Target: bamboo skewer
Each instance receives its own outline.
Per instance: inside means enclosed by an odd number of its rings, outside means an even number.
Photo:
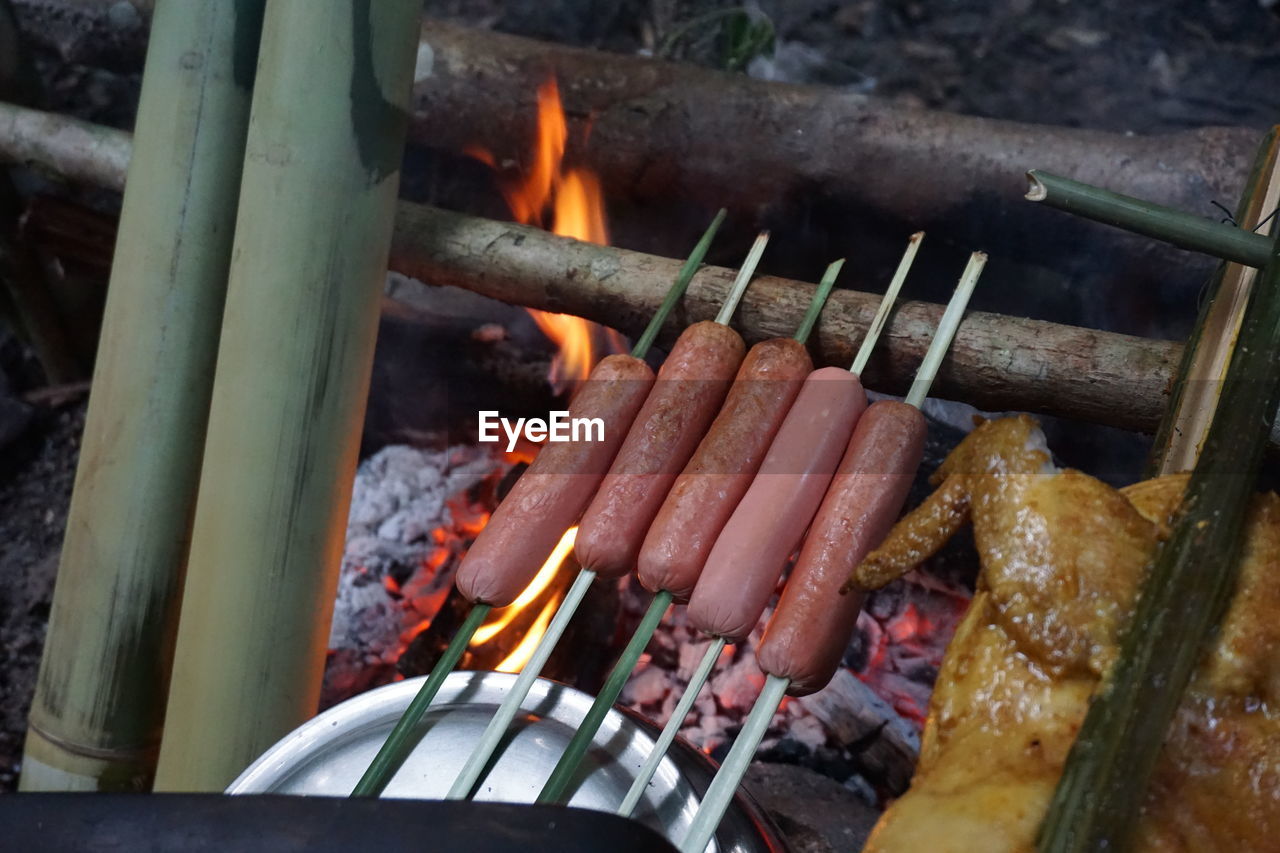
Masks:
[[[1026,198],[1089,219],[1162,240],[1175,246],[1258,268],[1265,267],[1270,256],[1271,241],[1265,236],[1246,229],[1165,207],[1038,170],[1026,173],[1030,184]]]
[[[689,828],[678,844],[681,853],[703,853],[715,832],[749,765],[773,715],[783,699],[790,684],[789,679],[770,674],[742,729],[704,796]],[[927,395],[930,382],[953,340],[970,297],[987,259],[985,253],[975,252],[971,256],[930,345],[907,403],[919,407]]]
[[[583,567],[574,583],[573,589],[582,588],[582,592],[576,598],[568,594],[560,604],[549,628],[540,639],[531,659],[524,666],[516,683],[506,696],[448,793],[448,798],[457,799],[469,796],[502,737],[528,693],[568,622],[574,613],[591,581],[595,579],[595,571]],[[751,280],[769,238],[768,232],[762,232],[755,241],[715,321],[727,324]],[[560,625],[560,634],[551,629]],[[633,352],[638,358],[644,354]]]
[[[560,802],[572,778],[608,711],[614,704],[671,602],[673,597],[668,590],[660,590],[655,596],[647,611],[594,701],[583,721],[579,726],[537,798],[538,802]],[[845,261],[841,258],[828,266],[817,288],[813,299],[794,337],[799,343],[804,344],[817,321]],[[749,256],[747,265],[755,265]],[[757,243],[762,251],[764,245]]]
[[[561,801],[574,775],[608,712],[612,707],[652,636],[671,604],[673,596],[666,589],[657,593],[601,689],[537,797],[537,803],[556,803]]]
[[[618,809],[618,814],[625,817],[631,816],[687,717],[727,643],[725,637],[714,637],[710,643],[653,747],[639,771]]]
[[[475,604],[472,608],[424,683],[353,790],[351,797],[378,796],[412,747],[409,741],[414,729],[423,717],[445,679],[453,670],[470,640],[492,609],[488,604]]]
[[[565,596],[529,660],[524,666],[512,687],[497,710],[447,794],[446,799],[464,799],[469,797],[518,711],[595,577],[595,572],[585,569],[580,571]]]
[[[924,237],[924,232],[915,232],[909,239],[908,245],[871,322],[850,368],[850,372],[861,376],[870,357],[886,325],[898,295],[913,264]]]
[[[379,794],[412,747],[409,736],[427,710],[443,682],[456,665],[462,653],[491,610],[490,606],[482,603],[475,605],[412,702],[402,716],[353,791],[352,796],[371,796]],[[668,315],[675,309],[701,264],[726,216],[726,210],[720,209],[680,269],[662,302],[632,350],[633,357],[642,358],[646,355]]]
[[[230,15],[223,0],[164,1],[156,9],[142,86],[129,187],[125,193],[82,448],[20,778],[22,790],[137,790],[149,787],[163,723],[187,542],[196,498],[231,251],[250,108],[250,81],[241,73],[257,54],[263,1],[249,0]],[[71,132],[77,143],[93,139]]]
[[[629,815],[636,805],[683,723],[727,642],[721,637],[715,639],[691,678],[652,751],[633,782],[619,810],[619,814]],[[863,337],[863,341],[850,371],[860,375],[877,343],[912,265],[924,236],[922,231],[912,235],[897,268]],[[833,283],[843,259],[830,266],[823,281]],[[812,331],[807,315],[802,327]]]

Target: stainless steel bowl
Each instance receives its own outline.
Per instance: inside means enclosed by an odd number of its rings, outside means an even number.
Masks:
[[[226,792],[348,796],[424,680],[418,677],[366,692],[322,713],[275,744],[233,782]],[[489,672],[457,672],[448,676],[420,726],[420,741],[387,785],[383,796],[442,800],[516,676]],[[532,803],[593,701],[591,696],[566,686],[539,678],[523,703],[497,756],[480,783],[475,800]],[[614,812],[654,744],[651,727],[614,709],[607,714],[584,761],[570,806]],[[676,841],[683,836],[716,767],[704,755],[678,742],[660,766],[633,817]],[[741,794],[725,815],[716,840],[708,849],[747,853],[781,849],[773,832],[755,805]]]

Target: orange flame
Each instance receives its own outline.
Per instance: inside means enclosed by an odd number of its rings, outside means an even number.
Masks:
[[[522,178],[502,183],[501,189],[516,221],[549,229],[555,234],[597,244],[609,244],[602,187],[596,175],[583,168],[564,168],[568,129],[556,80],[551,77],[537,89],[538,113],[536,138],[531,165]],[[519,614],[539,607],[538,613],[515,648],[495,668],[503,672],[519,672],[532,655],[558,607],[562,593],[545,594],[572,550],[577,527],[566,532],[531,583],[511,605],[492,615],[475,634],[471,646],[481,646],[512,625]],[[597,360],[606,353],[626,350],[618,333],[574,316],[528,309],[540,329],[558,348],[548,377],[557,394],[585,379]],[[490,152],[473,147],[467,152],[495,169],[498,165]]]
[[[522,611],[528,608],[549,585],[573,549],[577,531],[576,526],[566,531],[533,580],[515,601],[478,629],[471,642],[472,646],[478,646],[497,636]],[[498,672],[519,672],[531,657],[557,608],[559,597],[553,597],[545,602],[541,611],[520,642],[495,668]]]
[[[537,133],[531,166],[522,179],[504,183],[502,191],[515,219],[523,223],[549,228],[555,234],[598,244],[609,244],[602,188],[595,174],[585,169],[563,167],[568,131],[558,87],[553,77],[539,86]],[[555,391],[561,393],[586,378],[594,364],[606,352],[626,349],[617,333],[578,317],[528,309],[540,329],[558,347],[549,378]],[[472,146],[467,152],[493,167],[497,164],[490,152]]]

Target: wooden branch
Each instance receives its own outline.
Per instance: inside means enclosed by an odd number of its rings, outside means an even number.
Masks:
[[[1067,278],[1113,268],[1142,269],[1151,280],[1196,287],[1214,266],[1208,259],[1165,251],[1146,240],[1026,207],[1021,201],[1023,171],[1040,168],[1180,210],[1210,212],[1209,201],[1239,198],[1260,136],[1254,129],[1222,127],[1148,136],[1033,125],[902,107],[883,100],[828,88],[773,83],[678,63],[569,47],[427,19],[423,26],[411,138],[423,146],[456,154],[478,144],[494,153],[498,161],[527,165],[532,146],[536,85],[552,73],[558,77],[570,127],[569,158],[598,172],[611,199],[647,203],[689,200],[757,215],[812,205],[857,216],[848,227],[875,234],[923,229],[968,248],[983,248],[1006,260],[1052,268]],[[134,0],[139,19],[117,27],[108,12],[120,5],[112,0],[17,0],[17,10],[44,49],[74,62],[122,68],[140,65],[149,2]],[[1077,252],[1087,238],[1091,252]]]
[[[827,87],[787,85],[682,64],[574,48],[429,20],[424,24],[417,85],[411,139],[424,146],[457,152],[476,145],[489,149],[499,162],[528,163],[534,131],[536,85],[552,73],[558,78],[569,125],[569,159],[597,171],[610,198],[650,203],[682,199],[753,213],[811,204],[858,214],[858,222],[887,226],[891,233],[922,229],[968,248],[983,248],[1003,258],[1053,268],[1067,276],[1087,262],[1094,272],[1139,260],[1156,277],[1199,283],[1213,262],[1169,251],[1150,241],[1032,207],[1023,201],[1025,170],[1039,168],[1180,210],[1211,212],[1210,201],[1239,198],[1261,134],[1248,128],[1215,128],[1148,136],[1024,124],[905,107]],[[1078,252],[1087,238],[1090,252]]]
[[[59,115],[0,102],[0,162],[29,166],[81,183],[99,186],[122,192],[132,148],[132,136],[125,132]]]
[[[399,206],[390,266],[433,284],[452,284],[514,304],[580,315],[635,335],[643,328],[676,274],[680,261],[619,249],[576,242],[533,229],[402,202]],[[1179,344],[973,311],[962,325],[935,387],[938,394],[991,410],[1014,409],[1062,416],[1141,431],[1152,431],[1158,423],[1182,348]],[[129,135],[59,116],[48,116],[0,103],[0,160],[19,160],[115,188],[122,187]],[[889,392],[905,392],[942,312],[941,306],[907,301],[897,311],[865,375],[870,387]],[[763,276],[751,285],[733,324],[751,340],[792,334],[813,295],[814,285]],[[821,363],[848,365],[879,300],[877,295],[837,290],[825,311],[812,346]],[[667,325],[667,340],[687,322],[713,317],[733,278],[733,270],[708,266],[696,276],[681,308]],[[42,126],[49,131],[40,144],[5,135],[5,127]],[[78,148],[77,138],[95,141],[90,148]]]
[[[642,329],[676,274],[680,261],[562,238],[531,228],[404,203],[399,207],[392,249],[392,267],[429,283],[462,287],[509,303],[582,316],[634,335]],[[1165,405],[1168,385],[1182,348],[1178,344],[974,311],[965,318],[935,386],[937,394],[992,410],[1016,409],[1064,416],[1136,430],[1153,430]],[[943,306],[907,301],[898,308],[865,374],[869,387],[886,392],[904,393],[927,348]],[[765,276],[750,285],[733,323],[749,341],[789,335],[799,323],[814,292],[814,285]],[[831,296],[812,344],[819,363],[849,364],[881,297],[840,289]],[[688,323],[713,318],[734,278],[734,270],[706,266],[693,280],[681,306],[666,325],[666,342]]]

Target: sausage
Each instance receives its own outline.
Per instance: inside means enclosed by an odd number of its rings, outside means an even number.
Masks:
[[[626,355],[611,355],[600,361],[569,404],[570,417],[599,418],[604,422],[603,441],[548,442],[502,501],[464,558],[455,580],[457,588],[468,600],[504,608],[529,584],[564,533],[579,517],[596,491],[653,385],[654,373],[642,360]]]
[[[756,654],[759,665],[765,673],[790,679],[789,693],[802,696],[823,689],[835,673],[854,630],[865,594],[861,589],[842,596],[839,590],[865,555],[880,544],[898,518],[922,457],[926,433],[925,419],[916,407],[896,401],[879,401],[870,406],[857,425],[842,462],[821,505]]]
[[[706,320],[689,327],[681,335],[659,372],[659,376],[599,489],[582,518],[574,550],[579,564],[605,577],[621,577],[633,569],[645,535],[664,498],[718,411],[746,351],[741,336],[726,325]]]
[[[751,483],[771,443],[813,364],[804,345],[788,337],[759,342],[748,352],[720,412],[663,503],[644,540],[638,559],[639,582],[652,592],[668,590],[680,601],[689,598],[715,540]]]
[[[735,642],[745,639],[756,624],[791,554],[797,548],[836,470],[854,426],[866,405],[866,395],[857,376],[846,370],[830,366],[810,373],[776,436],[756,477],[717,539],[691,597],[687,613],[689,621],[703,632]]]

